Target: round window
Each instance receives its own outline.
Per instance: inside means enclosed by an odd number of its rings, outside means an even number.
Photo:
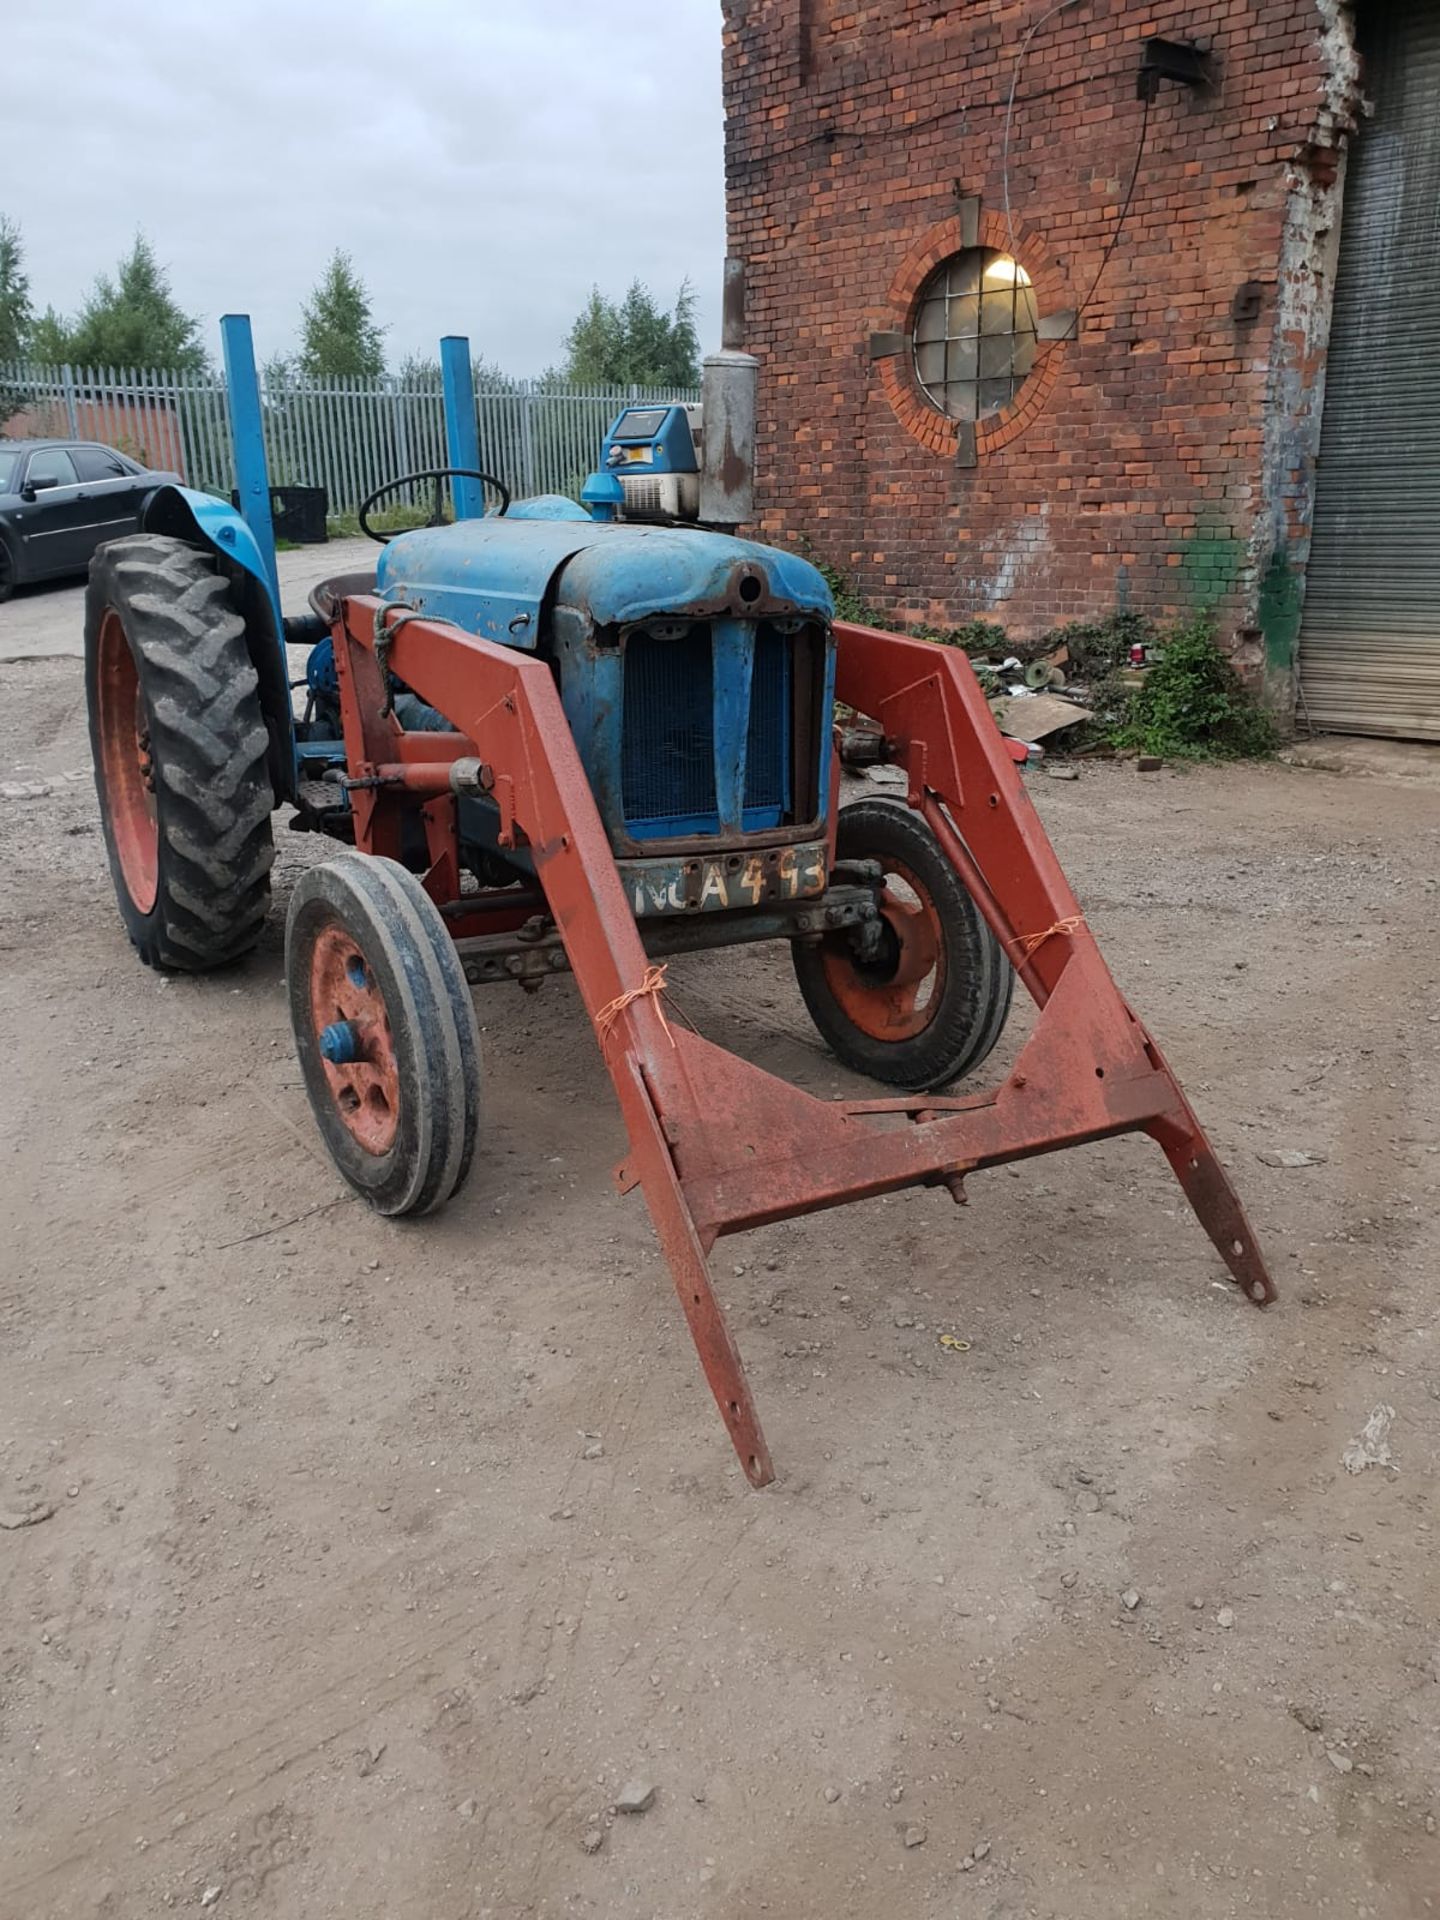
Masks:
[[[952,419],[973,422],[989,417],[1010,403],[1035,364],[1037,348],[1037,309],[1030,277],[1016,260],[996,250],[976,247],[957,253],[937,267],[921,288],[913,328],[914,367],[920,386],[933,405]]]

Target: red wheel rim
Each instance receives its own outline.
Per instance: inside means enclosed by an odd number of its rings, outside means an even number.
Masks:
[[[317,1058],[326,1078],[340,1121],[365,1151],[380,1157],[394,1144],[400,1111],[399,1072],[387,1009],[376,976],[354,939],[337,924],[322,929],[310,953],[310,1003]],[[358,1031],[360,1057],[350,1064],[332,1065],[319,1051],[320,1035],[327,1026],[344,1022],[353,1025]]]
[[[158,891],[158,826],[148,718],[140,689],[138,670],[121,618],[115,608],[107,608],[101,620],[97,649],[97,704],[100,763],[110,828],[125,887],[136,910],[144,915],[153,909]]]
[[[916,1037],[928,1027],[940,1007],[946,980],[946,953],[941,920],[932,896],[912,870],[888,857],[879,911],[889,933],[886,955],[876,964],[860,963],[847,943],[827,942],[822,949],[822,968],[830,993],[856,1030],[879,1042],[896,1043]]]

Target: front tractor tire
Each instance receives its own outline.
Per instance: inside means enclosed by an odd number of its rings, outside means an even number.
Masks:
[[[269,904],[274,794],[267,763],[268,737],[242,618],[210,555],[177,539],[144,534],[103,545],[92,560],[86,601],[85,665],[91,744],[103,832],[122,922],[145,965],[199,973],[236,960],[256,944]]]
[[[306,1090],[324,1141],[341,1175],[377,1212],[390,1217],[436,1211],[459,1189],[468,1171],[477,1138],[481,1068],[476,1014],[461,963],[441,913],[412,874],[390,859],[349,850],[304,871],[291,896],[286,935],[286,979],[293,1031]]]
[[[837,860],[878,866],[882,877],[879,951],[862,958],[848,929],[827,934],[816,944],[791,946],[801,995],[820,1034],[844,1065],[875,1080],[916,1092],[939,1089],[976,1070],[998,1042],[1010,1009],[1015,974],[999,943],[924,819],[900,803],[863,799],[840,810],[837,831]]]

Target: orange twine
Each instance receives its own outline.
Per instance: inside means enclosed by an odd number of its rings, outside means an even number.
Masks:
[[[1084,925],[1083,915],[1078,914],[1061,919],[1043,930],[1023,936],[1018,936],[1006,944],[1018,950],[1018,958],[1021,964],[1029,960],[1038,949],[1053,936],[1074,934]]]
[[[657,1011],[668,1038],[673,1042],[660,996],[665,992],[666,965],[662,964],[647,966],[641,985],[622,993],[601,1007],[594,1017],[594,1024],[603,1047],[608,1044],[615,1022],[622,1011],[639,999],[650,996],[655,998]]]

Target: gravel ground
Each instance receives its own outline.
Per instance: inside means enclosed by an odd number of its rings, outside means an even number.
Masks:
[[[746,1487],[704,1387],[639,1198],[612,1191],[623,1132],[571,987],[481,995],[487,1107],[475,1173],[454,1206],[428,1225],[379,1222],[343,1194],[315,1136],[289,1044],[281,987],[281,908],[311,844],[281,830],[276,910],[262,948],[238,973],[197,981],[146,974],[126,949],[103,868],[76,662],[44,659],[4,669],[0,780],[49,791],[0,801],[0,1040],[13,1088],[0,1122],[6,1233],[0,1260],[0,1514],[53,1513],[0,1535],[0,1916],[138,1920],[172,1908],[338,1920],[749,1915],[908,1920],[1429,1914],[1440,1893],[1440,1582],[1437,1578],[1437,885],[1440,815],[1434,784],[1271,767],[1033,781],[1038,803],[1115,972],[1161,1040],[1245,1197],[1283,1296],[1261,1315],[1230,1286],[1153,1146],[1123,1140],[975,1178],[968,1209],[919,1191],[723,1242],[715,1263],[781,1475],[763,1494]],[[819,1093],[862,1091],[819,1047],[779,951],[674,962],[675,998],[700,1029]],[[1377,1408],[1391,1409],[1388,1465],[1344,1466]],[[1018,1008],[997,1069],[1026,1029]]]
[[[57,582],[18,589],[13,599],[0,606],[0,667],[21,660],[83,656],[84,576],[73,581]],[[285,609],[299,608],[312,586],[332,575],[373,567],[377,548],[369,539],[335,539],[323,545],[287,550],[276,557]]]

